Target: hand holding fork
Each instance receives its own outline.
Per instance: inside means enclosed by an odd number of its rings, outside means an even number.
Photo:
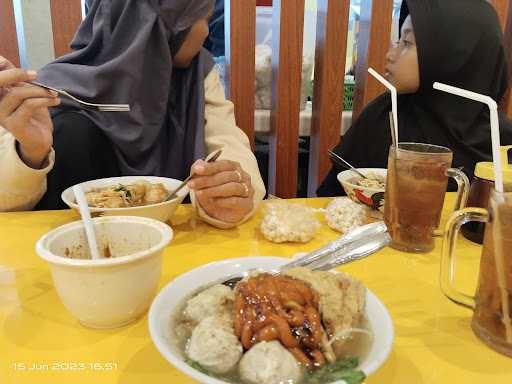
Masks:
[[[49,86],[33,80],[29,82],[31,84],[55,92],[72,100],[79,104],[81,108],[88,110],[104,112],[130,112],[130,106],[127,104],[100,104],[87,102],[80,99],[74,96],[67,92],[67,91]]]

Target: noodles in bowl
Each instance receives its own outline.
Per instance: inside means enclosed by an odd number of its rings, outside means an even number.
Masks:
[[[170,193],[161,182],[153,184],[146,181],[140,181],[135,183],[126,185],[120,184],[112,186],[100,188],[95,188],[85,193],[87,202],[90,207],[105,208],[122,208],[142,206],[161,203],[167,198]]]
[[[175,197],[168,199],[169,195],[181,184],[180,180],[162,177],[146,176],[126,176],[93,180],[79,184],[84,191],[93,216],[138,216],[152,218],[163,222],[167,222],[189,192],[186,187],[179,191]],[[71,208],[79,210],[71,187],[62,192],[62,200]]]

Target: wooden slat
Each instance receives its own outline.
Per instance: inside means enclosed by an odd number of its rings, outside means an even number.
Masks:
[[[55,57],[59,57],[71,51],[69,45],[76,32],[78,27],[82,20],[82,15],[81,0],[50,0],[52,20],[52,25]]]
[[[509,12],[511,0],[491,0],[491,2],[495,7],[499,17],[501,25],[505,30],[507,23]]]
[[[500,21],[504,29],[504,42],[506,50],[509,66],[509,81],[512,81],[512,0],[493,0],[493,4],[495,5],[498,14],[500,18]],[[502,110],[507,113],[508,117],[512,119],[512,83],[506,96],[502,101],[501,106]]]
[[[354,99],[353,119],[355,120],[365,106],[384,91],[384,87],[368,74],[367,70],[370,66],[380,73],[384,73],[386,60],[385,56],[390,46],[392,14],[393,10],[393,0],[361,0],[361,17],[357,56],[356,73],[356,85]]]
[[[256,0],[225,0],[225,17],[226,61],[227,69],[226,73],[228,98],[234,103],[237,124],[248,136],[254,150],[255,78],[255,56]]]
[[[324,178],[330,169],[331,164],[327,155],[327,150],[335,146],[340,138],[340,128],[342,119],[344,87],[344,75],[345,71],[350,0],[318,0],[318,7],[315,64],[315,73],[313,105],[313,114],[310,141],[310,147],[308,181],[308,196],[314,196],[318,185]]]
[[[269,173],[269,192],[282,198],[294,198],[297,193],[298,147],[300,112],[301,80],[303,47],[304,13],[305,0],[273,0],[273,79],[271,125]]]
[[[512,3],[508,10],[508,19],[505,31],[505,43],[507,54],[509,66],[509,80],[511,83],[509,87],[509,91],[507,96],[504,100],[502,105],[503,109],[507,114],[510,119],[512,119]]]
[[[19,50],[16,31],[16,27],[13,4],[13,0],[0,0],[0,54],[10,60],[14,65],[18,66],[20,65]]]

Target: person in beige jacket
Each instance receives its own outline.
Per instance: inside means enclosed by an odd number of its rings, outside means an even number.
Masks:
[[[174,31],[168,24],[162,9],[155,13],[154,23],[171,33],[169,67],[183,73],[182,77],[165,77],[171,84],[171,90],[164,80],[164,74],[150,85],[155,94],[161,91],[158,82],[164,83],[163,92],[170,93],[182,90],[179,86],[184,83],[193,90],[185,88],[182,95],[185,103],[178,97],[169,106],[148,94],[145,98],[122,87],[123,93],[119,93],[110,75],[124,74],[122,66],[109,67],[111,60],[104,65],[97,61],[92,67],[92,80],[83,77],[88,67],[75,65],[82,55],[91,56],[88,47],[96,44],[93,36],[88,42],[83,40],[103,12],[99,9],[114,3],[94,0],[91,11],[75,36],[75,52],[58,60],[39,73],[37,79],[59,87],[60,79],[71,93],[85,98],[81,88],[72,88],[77,83],[93,89],[98,76],[111,82],[104,87],[115,102],[128,93],[132,110],[130,117],[111,114],[105,119],[105,114],[84,112],[64,103],[68,102],[41,88],[20,83],[36,79],[36,73],[14,68],[5,59],[0,61],[0,211],[29,210],[35,207],[48,208],[64,188],[85,179],[132,174],[147,174],[150,169],[162,176],[175,176],[171,172],[178,172],[183,179],[190,171],[196,175],[189,184],[192,202],[203,219],[216,226],[224,228],[235,226],[251,217],[266,192],[247,136],[236,126],[232,104],[226,100],[217,70],[207,65],[198,65],[206,54],[200,48],[208,33],[207,20],[210,0],[183,1],[189,5],[181,9],[180,29]],[[151,19],[153,11],[140,2],[118,2],[122,14],[147,12],[144,23]],[[203,155],[223,149],[220,159],[210,164],[191,160],[192,152],[204,145]],[[136,51],[141,45],[145,49],[155,41],[155,28],[153,24],[144,41],[144,36],[127,45],[125,52]],[[122,85],[132,85],[143,94],[150,74],[133,73]],[[151,132],[151,123],[160,116],[154,112],[161,105],[163,109],[159,111],[166,117],[163,132]],[[130,17],[123,21],[121,17],[116,28],[134,27]],[[165,10],[172,13],[181,1],[171,1]],[[59,105],[57,111],[51,119],[47,109]],[[133,116],[143,123],[137,126],[130,120]],[[202,110],[204,119],[197,116]],[[104,83],[96,87],[101,91]],[[197,130],[192,136],[189,130]],[[176,80],[180,84],[174,88]]]

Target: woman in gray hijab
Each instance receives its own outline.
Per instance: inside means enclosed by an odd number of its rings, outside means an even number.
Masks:
[[[37,80],[42,83],[66,90],[80,99],[98,103],[117,103],[130,104],[132,112],[97,112],[85,110],[70,100],[62,98],[59,106],[52,109],[53,132],[53,147],[55,151],[55,162],[47,178],[47,191],[36,207],[40,209],[61,208],[60,193],[67,187],[86,180],[122,175],[154,175],[184,179],[192,171],[197,175],[189,185],[193,191],[192,199],[203,218],[215,225],[228,227],[243,221],[251,215],[264,194],[264,186],[247,138],[235,124],[232,104],[225,99],[219,77],[209,53],[201,47],[208,35],[208,20],[214,8],[214,0],[88,0],[89,13],[79,28],[71,45],[73,52],[58,59],[44,67],[38,74]],[[216,163],[208,164],[197,160],[222,147],[224,152]]]

